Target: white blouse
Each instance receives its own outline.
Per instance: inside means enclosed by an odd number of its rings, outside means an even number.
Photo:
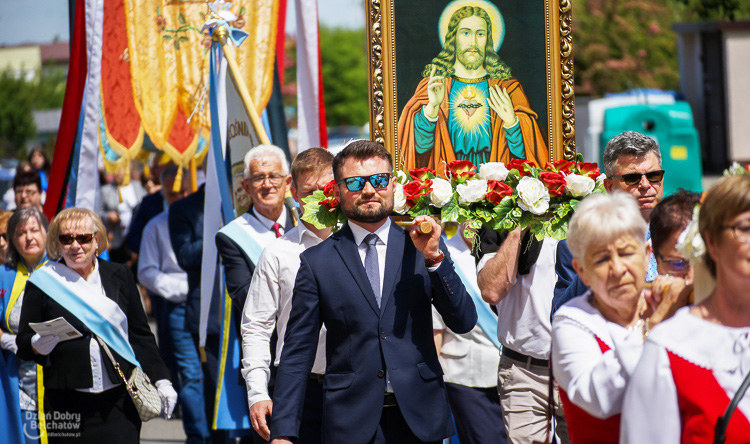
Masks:
[[[643,351],[643,335],[640,326],[628,329],[606,319],[590,304],[591,291],[571,300],[557,311],[552,322],[552,364],[555,378],[572,402],[594,417],[602,419],[608,418],[621,412],[623,399],[626,387]],[[608,351],[602,353],[597,337],[609,347]]]
[[[621,443],[637,443],[656,442],[664,444],[681,443],[682,425],[677,392],[670,364],[668,351],[695,365],[710,370],[718,383],[726,392],[729,399],[733,397],[745,376],[750,372],[750,327],[730,328],[700,318],[689,313],[690,307],[683,307],[671,318],[656,327],[649,336],[640,362],[633,376],[624,401],[621,428]],[[750,418],[750,395],[746,394],[742,399],[735,414],[742,412],[746,418]]]

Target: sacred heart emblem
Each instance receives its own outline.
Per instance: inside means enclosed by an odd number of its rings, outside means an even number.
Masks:
[[[469,119],[470,119],[479,108],[484,107],[476,99],[477,93],[474,87],[470,85],[464,89],[461,94],[464,99],[456,106],[464,111]]]

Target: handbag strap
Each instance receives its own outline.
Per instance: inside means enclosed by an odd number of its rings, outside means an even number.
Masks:
[[[725,440],[726,429],[731,418],[740,401],[750,385],[750,373],[748,373],[741,384],[738,390],[729,404],[724,414],[718,418],[715,428],[715,433],[714,444],[723,444]]]
[[[121,370],[118,362],[114,358],[108,346],[102,339],[97,336],[95,336],[100,346],[108,357],[116,370],[122,379],[128,391],[132,391],[132,388],[128,380],[125,376]]]

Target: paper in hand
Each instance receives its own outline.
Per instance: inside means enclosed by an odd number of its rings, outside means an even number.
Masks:
[[[59,337],[61,342],[77,338],[82,336],[82,334],[62,317],[57,318],[49,321],[38,323],[29,323],[29,326],[37,333],[41,336],[51,335],[55,335]]]

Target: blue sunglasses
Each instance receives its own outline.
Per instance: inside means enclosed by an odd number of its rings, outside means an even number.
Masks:
[[[380,173],[367,176],[355,176],[343,179],[339,184],[343,182],[349,191],[355,192],[360,191],[365,187],[366,181],[370,183],[374,189],[383,189],[387,187],[391,178],[391,173]]]

